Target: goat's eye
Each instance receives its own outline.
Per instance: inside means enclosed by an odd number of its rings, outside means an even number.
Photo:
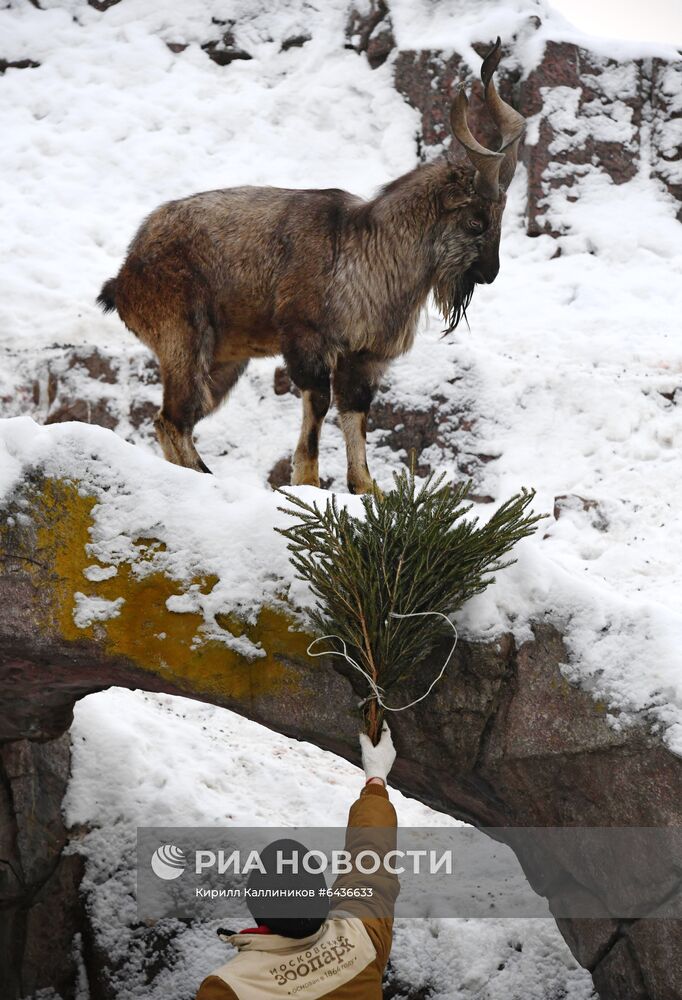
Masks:
[[[487,226],[486,222],[482,218],[475,217],[468,220],[466,227],[473,235],[480,235],[486,230]]]

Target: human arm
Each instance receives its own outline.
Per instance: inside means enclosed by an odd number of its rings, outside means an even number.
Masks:
[[[399,892],[399,879],[382,863],[376,872],[367,875],[358,869],[356,859],[362,851],[376,852],[381,858],[396,847],[397,817],[385,786],[386,779],[395,759],[395,751],[388,726],[384,725],[379,743],[375,748],[367,736],[361,735],[360,740],[366,783],[359,797],[350,808],[344,847],[351,859],[352,870],[338,876],[332,887],[333,898],[332,907],[362,920],[374,943],[381,968],[385,966],[391,947],[394,904]],[[353,894],[371,891],[371,896]]]

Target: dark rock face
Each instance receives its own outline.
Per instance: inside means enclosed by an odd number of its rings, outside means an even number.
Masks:
[[[404,464],[415,469],[418,476],[429,476],[434,470],[424,453],[433,446],[443,453],[448,455],[453,466],[463,479],[472,479],[475,491],[482,467],[496,457],[475,451],[475,438],[471,436],[469,448],[455,446],[454,439],[463,431],[470,432],[474,430],[476,422],[469,409],[437,396],[433,397],[429,405],[419,410],[400,405],[391,399],[388,394],[379,394],[370,411],[368,425],[369,431],[379,431],[378,444],[389,448],[399,454]],[[493,498],[472,491],[471,499],[480,502],[490,502]]]
[[[588,515],[590,523],[596,530],[603,531],[608,530],[608,520],[598,501],[580,496],[576,494],[565,494],[554,497],[553,516],[557,521],[564,512],[573,511],[583,512]]]
[[[291,36],[283,40],[281,47],[281,51],[287,51],[293,48],[302,48],[307,42],[311,40],[311,36],[306,34],[297,35]]]
[[[678,948],[680,922],[664,918],[615,920],[588,917],[612,884],[624,881],[608,847],[587,872],[580,850],[550,841],[531,851],[513,830],[525,827],[682,827],[682,762],[642,727],[613,728],[607,723],[605,708],[563,678],[559,665],[568,658],[560,635],[550,624],[535,625],[533,639],[517,648],[510,634],[488,643],[460,641],[447,674],[428,699],[391,721],[399,756],[391,779],[400,789],[436,808],[484,827],[504,829],[534,890],[546,897],[575,956],[591,971],[603,998],[678,996],[682,972],[682,949]],[[259,687],[239,683],[240,657],[221,651],[221,673],[205,673],[207,651],[190,648],[177,669],[144,645],[129,646],[127,632],[98,626],[74,639],[61,608],[88,558],[76,536],[87,539],[87,522],[70,524],[69,504],[61,498],[40,514],[40,482],[15,497],[22,510],[35,515],[16,523],[2,541],[14,556],[0,582],[0,686],[4,693],[0,721],[4,775],[0,784],[0,834],[2,838],[2,897],[11,916],[3,932],[8,980],[3,996],[18,997],[18,968],[26,981],[45,982],[35,956],[43,953],[44,919],[55,920],[62,959],[43,957],[54,981],[67,981],[74,963],[63,943],[79,926],[74,895],[80,869],[74,859],[58,859],[66,838],[59,810],[67,773],[66,742],[57,736],[68,724],[74,699],[111,684],[177,693],[222,705],[284,733],[356,760],[357,673],[305,657],[306,638],[289,631],[286,621],[256,633],[269,656],[259,662]],[[156,631],[181,629],[183,615],[166,610],[163,579],[140,582],[131,577],[125,585],[126,602]],[[679,893],[679,871],[662,856],[636,891],[652,916]],[[449,647],[446,643],[418,678],[405,684],[406,701],[421,693],[437,673]],[[41,572],[29,561],[36,550],[36,533],[45,515],[51,527],[41,550]],[[589,915],[578,920],[565,918],[567,900]],[[618,913],[633,902],[626,881]],[[74,539],[67,556],[59,539]]]
[[[277,461],[270,471],[268,478],[269,485],[274,489],[278,489],[283,486],[290,485],[292,472],[292,461],[291,457],[283,457]]]
[[[48,424],[74,420],[98,425],[111,429],[124,429],[126,425],[151,437],[153,433],[153,419],[158,409],[158,395],[159,375],[156,360],[147,352],[136,351],[127,357],[120,352],[106,353],[100,348],[71,348],[48,357],[43,374],[34,383],[34,395],[40,409],[46,410],[44,422]]]
[[[214,18],[213,21],[222,31],[220,38],[203,43],[202,48],[218,66],[227,66],[234,61],[241,60],[252,60],[252,56],[237,44],[234,33],[235,21],[222,22]]]
[[[527,222],[529,235],[559,235],[560,229],[547,215],[547,197],[557,187],[571,189],[587,171],[595,170],[607,175],[614,184],[622,184],[636,176],[642,157],[651,158],[653,176],[661,180],[675,200],[682,201],[682,167],[678,124],[681,116],[682,71],[678,65],[660,60],[635,60],[622,64],[571,44],[548,41],[540,64],[523,81],[512,49],[506,50],[496,80],[501,96],[532,121],[521,157],[527,168]],[[484,142],[496,149],[496,139],[483,104],[481,88],[458,53],[450,51],[404,51],[398,52],[394,65],[395,86],[422,115],[420,145],[422,158],[429,159],[449,141],[448,106],[457,85],[464,81],[472,94],[469,117],[473,132]],[[490,43],[484,41],[477,49],[482,56]]]
[[[77,970],[74,940],[82,928],[84,918],[78,892],[84,864],[78,855],[61,855],[68,839],[61,815],[61,805],[68,779],[70,755],[69,737],[68,733],[48,742],[40,743],[24,739],[0,744],[0,912],[0,997],[29,996],[42,989],[53,988],[66,1000],[73,996]]]
[[[466,84],[470,99],[468,118],[471,128],[483,142],[493,146],[497,137],[483,101],[483,92],[480,80],[472,75],[467,65],[458,53],[433,50],[402,50],[397,54],[394,66],[394,82],[397,90],[404,95],[409,104],[422,113],[421,143],[423,160],[429,158],[429,147],[439,147],[450,140],[449,114],[452,99],[459,84]],[[508,50],[503,53],[503,60],[496,76],[496,83],[500,94],[508,103],[518,104],[516,93],[519,71],[514,69]],[[478,47],[483,56],[490,46],[485,44]]]
[[[428,475],[432,470],[428,463],[420,461],[421,453],[432,444],[443,444],[441,425],[452,428],[451,415],[444,404],[446,400],[434,400],[433,405],[421,411],[411,410],[380,397],[373,405],[368,418],[368,431],[381,431],[380,442],[395,451],[403,451],[408,462],[414,457],[415,471],[419,476]]]
[[[548,42],[542,62],[523,84],[521,104],[522,113],[527,117],[539,116],[538,137],[535,144],[528,147],[526,154],[528,170],[528,231],[532,236],[544,231],[557,233],[544,219],[544,200],[554,186],[570,187],[591,167],[606,173],[616,185],[635,177],[638,167],[643,100],[640,63],[619,64],[612,60],[602,59],[572,44]],[[568,124],[567,111],[573,120]]]
[[[300,398],[300,390],[295,386],[290,377],[285,366],[278,366],[275,370],[273,382],[273,390],[276,395],[283,395],[290,393]]]
[[[15,69],[38,68],[41,64],[28,58],[24,59],[10,61],[0,58],[0,75],[5,73],[9,69]]]
[[[47,424],[75,421],[94,424],[116,430],[121,436],[152,439],[154,435],[153,420],[159,408],[161,393],[158,366],[154,357],[142,347],[128,350],[66,345],[48,349],[38,359],[30,352],[13,354],[7,351],[6,366],[15,372],[15,384],[11,393],[0,396],[0,411],[3,417],[29,413],[38,422]]]
[[[668,63],[658,58],[651,61],[650,76],[651,113],[652,129],[651,137],[652,153],[652,174],[664,184],[673,198],[678,202],[677,217],[682,223],[682,100],[679,96],[682,92],[682,66],[678,63]]]
[[[0,596],[0,997],[15,998],[53,987],[67,1000],[73,996],[77,972],[74,938],[83,934],[96,981],[105,984],[104,957],[90,938],[77,893],[83,867],[79,856],[62,854],[67,840],[60,809],[68,775],[68,729],[75,699],[113,684],[190,696],[221,704],[294,737],[304,738],[355,761],[354,676],[346,676],[331,662],[313,667],[297,649],[278,649],[274,657],[288,680],[282,688],[235,694],[228,684],[234,665],[225,668],[226,690],[206,689],[199,666],[192,662],[189,677],[159,672],[97,636],[76,640],[61,634],[50,609],[59,578],[35,580],[26,570],[36,560],[36,538],[19,525],[6,538]],[[428,702],[394,720],[399,757],[394,775],[397,786],[434,807],[483,826],[533,826],[682,827],[682,762],[641,727],[617,732],[606,723],[604,708],[564,680],[559,665],[567,658],[560,636],[550,625],[536,625],[533,640],[517,648],[509,635],[489,644],[460,641],[449,673]],[[680,141],[682,67],[659,59],[619,63],[568,43],[549,42],[537,67],[524,80],[512,46],[505,51],[497,82],[500,93],[532,121],[522,158],[527,168],[527,224],[530,235],[559,235],[561,226],[547,214],[547,199],[560,186],[575,198],[582,175],[598,170],[618,186],[631,179],[648,156],[652,174],[682,207],[682,148]],[[45,423],[78,420],[151,437],[159,393],[157,365],[146,351],[118,352],[64,346],[56,347],[28,369],[11,397],[0,400],[4,413],[30,412]],[[663,902],[679,891],[679,870],[652,870],[649,919],[557,918],[557,923],[577,960],[591,971],[602,1000],[673,1000],[682,996],[682,922],[655,916]],[[461,79],[469,83],[471,128],[487,145],[497,143],[477,82],[456,51],[396,51],[389,0],[369,0],[349,9],[345,43],[377,68],[392,56],[395,88],[422,114],[418,148],[424,161],[440,153],[449,140],[449,99]],[[419,474],[431,471],[423,453],[433,445],[449,450],[462,475],[471,476],[494,455],[456,453],[449,436],[452,429],[473,430],[476,415],[448,409],[443,400],[431,400],[414,412],[379,394],[369,427],[407,462],[413,452]],[[586,913],[599,899],[581,883],[581,859],[569,851],[550,858],[515,846],[530,883],[560,915],[570,900]],[[215,21],[215,33],[202,47],[219,66],[252,57],[238,42],[235,22]],[[554,517],[582,510],[599,529],[604,515],[588,497],[557,496]],[[289,482],[291,460],[284,456],[269,474],[273,487]],[[299,33],[280,40],[283,51],[305,47],[309,36]],[[437,656],[409,696],[419,694],[443,662]],[[38,62],[0,60],[0,71],[37,68]],[[277,370],[274,393],[293,391],[284,370]],[[68,540],[72,525],[56,518],[50,530]],[[389,982],[386,996],[405,996],[407,985]],[[87,0],[102,12],[120,0]],[[476,50],[482,55],[493,39],[482,39]],[[183,52],[185,43],[170,43],[171,52]],[[611,862],[602,858],[605,879]]]
[[[650,994],[646,991],[640,969],[627,940],[621,937],[611,948],[594,973],[594,982],[600,997],[626,997],[630,1000],[651,1000]],[[675,993],[667,993],[663,995],[673,997]]]
[[[375,69],[385,62],[395,45],[389,10],[386,0],[371,0],[367,8],[364,4],[361,10],[352,4],[349,14],[346,29],[347,46],[360,53],[365,53],[371,68]]]

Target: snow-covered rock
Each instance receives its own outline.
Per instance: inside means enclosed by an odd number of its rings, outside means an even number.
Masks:
[[[56,864],[58,798],[66,780],[59,743],[25,743],[24,735],[56,738],[70,719],[73,698],[108,683],[182,691],[181,667],[213,652],[201,696],[216,700],[228,660],[249,677],[273,678],[262,655],[290,620],[258,621],[261,600],[302,603],[273,530],[276,502],[266,483],[283,481],[298,429],[298,402],[290,391],[273,392],[276,361],[254,363],[225,408],[198,427],[199,445],[218,475],[210,482],[159,462],[150,422],[160,394],[153,361],[115,318],[100,315],[93,303],[101,282],[113,274],[140,219],[161,201],[203,189],[242,183],[345,187],[363,195],[442,149],[449,90],[461,77],[473,81],[484,49],[498,33],[504,44],[501,91],[530,116],[527,142],[506,213],[500,277],[477,293],[469,312],[470,328],[442,341],[438,317],[426,315],[413,352],[393,366],[376,405],[369,443],[374,472],[382,486],[414,447],[419,470],[474,477],[480,516],[524,484],[538,489],[536,507],[554,515],[543,533],[521,546],[519,562],[462,615],[461,631],[472,639],[513,635],[518,654],[497,663],[498,695],[508,671],[555,683],[534,700],[516,700],[506,734],[524,780],[563,788],[557,747],[579,734],[592,751],[568,756],[569,783],[610,803],[621,793],[623,822],[664,819],[647,796],[676,793],[682,722],[679,591],[682,544],[676,522],[682,425],[682,354],[679,343],[682,78],[674,48],[588,39],[539,1],[336,0],[314,7],[300,0],[263,4],[198,0],[178,5],[146,0],[9,0],[1,11],[0,88],[3,98],[3,275],[0,281],[0,414],[61,424],[41,431],[25,420],[3,425],[0,476],[12,523],[3,523],[6,680],[17,696],[3,717],[5,775],[30,803],[33,784],[53,788],[49,828],[31,840],[2,812],[3,858],[19,843],[38,898],[28,925],[12,923],[17,942],[26,941],[22,980],[40,985],[84,981],[83,953],[97,945],[72,912],[78,864]],[[81,705],[73,740],[106,734],[96,761],[77,752],[69,805],[108,847],[100,884],[89,867],[88,891],[100,940],[131,939],[139,961],[125,989],[136,990],[149,973],[145,950],[170,957],[183,995],[190,996],[208,947],[203,928],[129,939],[125,832],[142,815],[121,791],[127,764],[116,735],[124,713],[174,740],[183,703],[113,692]],[[396,934],[394,993],[407,983],[443,999],[513,995],[587,997],[590,985],[550,929],[440,925]],[[668,996],[647,955],[674,953],[661,923],[641,921],[624,936],[609,926],[583,927],[571,946],[588,967],[600,957],[600,989]],[[196,733],[207,720],[286,758],[292,772],[322,760],[317,751],[266,735],[218,709],[193,707]],[[325,484],[344,490],[343,442],[332,416],[324,432],[321,457]],[[58,976],[64,938],[44,930],[59,923],[56,895],[84,933]],[[175,638],[155,632],[156,673],[131,662],[146,642],[149,601]],[[264,720],[301,734],[309,702],[291,699],[286,726],[262,707]],[[95,650],[124,636],[127,646],[103,679]],[[351,707],[346,682],[340,684],[318,727],[332,729],[339,705]],[[492,141],[475,85],[471,118],[477,134]],[[558,692],[570,707],[556,745],[541,742],[564,711],[553,699]],[[230,798],[238,801],[246,780],[240,764],[228,769]],[[336,801],[311,793],[300,809],[346,805],[346,785]],[[92,766],[112,775],[112,798],[97,796]],[[199,782],[205,764],[177,761],[186,785]],[[421,980],[413,955],[428,954],[432,978]],[[495,781],[510,783],[505,754],[494,761]],[[177,648],[168,674],[158,673],[164,646]],[[54,619],[54,579],[68,582]],[[110,428],[118,434],[68,425],[69,418]],[[56,644],[45,621],[69,628]],[[42,555],[57,560],[55,575],[44,572]],[[556,629],[532,635],[531,621]],[[273,794],[262,772],[263,801]],[[256,407],[259,432],[248,431]]]

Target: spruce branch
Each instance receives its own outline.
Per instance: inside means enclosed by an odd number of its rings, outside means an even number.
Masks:
[[[473,505],[468,499],[472,481],[453,486],[444,482],[445,476],[431,476],[418,486],[412,470],[394,474],[394,488],[385,494],[377,490],[362,497],[363,517],[354,517],[331,494],[323,507],[280,489],[289,506],[279,509],[297,519],[290,527],[275,529],[287,539],[290,558],[298,578],[307,581],[317,602],[308,615],[319,635],[336,635],[347,644],[349,654],[384,692],[390,692],[402,680],[415,673],[447,631],[447,623],[435,617],[393,618],[392,614],[411,615],[434,611],[451,617],[471,597],[483,591],[513,559],[504,560],[519,540],[533,533],[543,516],[527,512],[536,493],[525,488],[500,505],[485,525],[467,516]],[[370,734],[374,739],[380,730],[382,711],[368,684],[365,717]]]

